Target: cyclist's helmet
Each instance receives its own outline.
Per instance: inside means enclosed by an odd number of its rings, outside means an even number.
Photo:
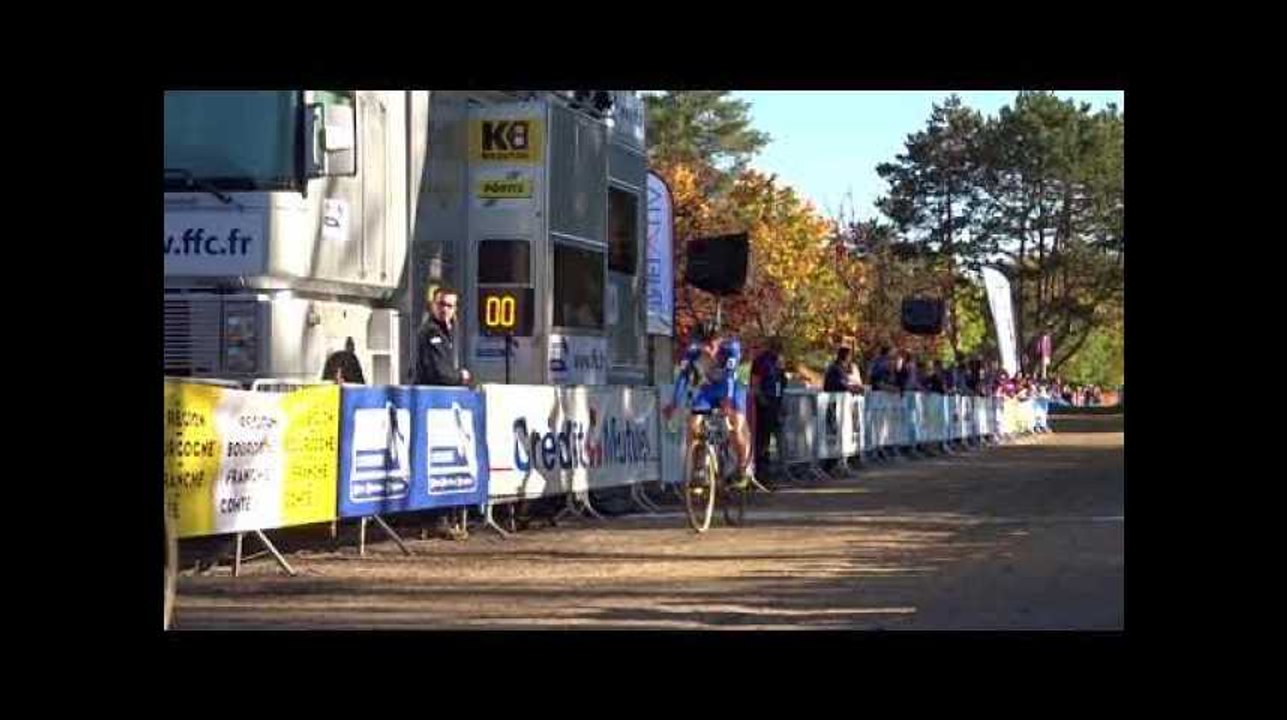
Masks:
[[[693,326],[692,337],[692,341],[700,343],[708,342],[709,340],[717,335],[717,329],[714,323],[710,321],[702,321]]]

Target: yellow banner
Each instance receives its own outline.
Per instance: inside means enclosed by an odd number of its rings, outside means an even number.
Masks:
[[[537,164],[542,160],[543,136],[543,122],[536,118],[491,118],[472,120],[469,125],[470,160],[490,162],[501,162],[517,164]]]
[[[215,413],[225,390],[214,386],[165,382],[165,455],[164,478],[166,512],[175,523],[180,538],[213,533],[213,489],[219,474],[221,460],[225,452],[214,423]]]
[[[165,510],[176,523],[180,538],[330,521],[336,517],[336,490],[338,475],[339,385],[323,385],[285,394],[241,391],[200,384],[167,381],[165,385]]]
[[[521,178],[492,178],[479,181],[476,193],[477,197],[484,199],[519,199],[533,197],[533,183],[531,178]]]

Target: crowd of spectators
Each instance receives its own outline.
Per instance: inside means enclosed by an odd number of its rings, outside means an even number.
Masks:
[[[1103,405],[1105,398],[1104,391],[1099,386],[1067,384],[1058,378],[1039,378],[1021,371],[1011,376],[995,359],[972,355],[955,362],[921,357],[910,351],[886,345],[879,347],[864,365],[850,346],[840,346],[824,374],[820,388],[826,392],[926,392],[954,395],[993,396],[1018,399],[1043,398],[1056,405],[1087,406]],[[780,345],[761,354],[773,361],[766,363],[758,361],[753,373],[761,381],[765,376],[765,369],[771,367],[776,375],[780,373],[779,388],[787,384]]]

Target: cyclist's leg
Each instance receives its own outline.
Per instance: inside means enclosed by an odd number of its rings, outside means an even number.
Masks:
[[[687,434],[685,439],[684,472],[689,472],[689,464],[695,448],[698,443],[697,439],[702,419],[701,413],[710,411],[712,405],[703,392],[698,392],[691,400],[691,412],[688,418],[687,427]]]
[[[739,475],[744,478],[750,478],[751,445],[749,438],[749,425],[746,418],[746,396],[745,387],[739,384],[733,398],[733,412],[729,418],[731,431],[729,441],[738,465]]]

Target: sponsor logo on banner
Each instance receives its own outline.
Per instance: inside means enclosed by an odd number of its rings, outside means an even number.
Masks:
[[[604,417],[596,404],[590,404],[588,418],[565,419],[555,427],[542,430],[533,428],[525,415],[514,420],[514,465],[519,472],[587,469],[592,470],[613,465],[637,465],[653,461],[655,440],[651,436],[648,420],[611,416]]]
[[[669,188],[661,177],[653,172],[649,172],[647,182],[647,261],[646,265],[647,309],[647,333],[652,334],[673,336],[673,296],[674,288],[672,247],[674,229],[673,202]]]
[[[342,391],[340,517],[349,517],[441,507],[457,507],[480,503],[485,499],[488,479],[486,445],[480,441],[484,416],[481,398],[477,392],[459,387],[345,386]]]
[[[426,411],[425,420],[427,440],[428,473],[427,492],[431,495],[449,493],[474,492],[477,488],[478,467],[474,450],[475,446],[474,417],[472,410],[462,408],[458,403],[453,402],[449,409],[431,408]]]
[[[606,338],[550,334],[549,369],[552,383],[559,385],[601,385],[606,383],[608,364]]]
[[[530,203],[534,195],[535,181],[531,173],[521,169],[514,169],[501,174],[485,174],[475,180],[475,205],[480,208],[509,208]]]
[[[471,159],[483,161],[534,164],[540,160],[543,141],[543,124],[538,118],[491,118],[475,120],[471,124]],[[499,111],[504,108],[495,108]]]
[[[358,408],[353,413],[353,440],[349,486],[349,500],[356,503],[405,498],[409,493],[411,478],[410,443],[411,413],[407,408],[397,408],[390,402],[383,408]]]
[[[480,181],[477,194],[480,198],[495,199],[518,198],[528,198],[532,196],[533,184],[531,178],[518,178],[494,179],[485,179]]]

